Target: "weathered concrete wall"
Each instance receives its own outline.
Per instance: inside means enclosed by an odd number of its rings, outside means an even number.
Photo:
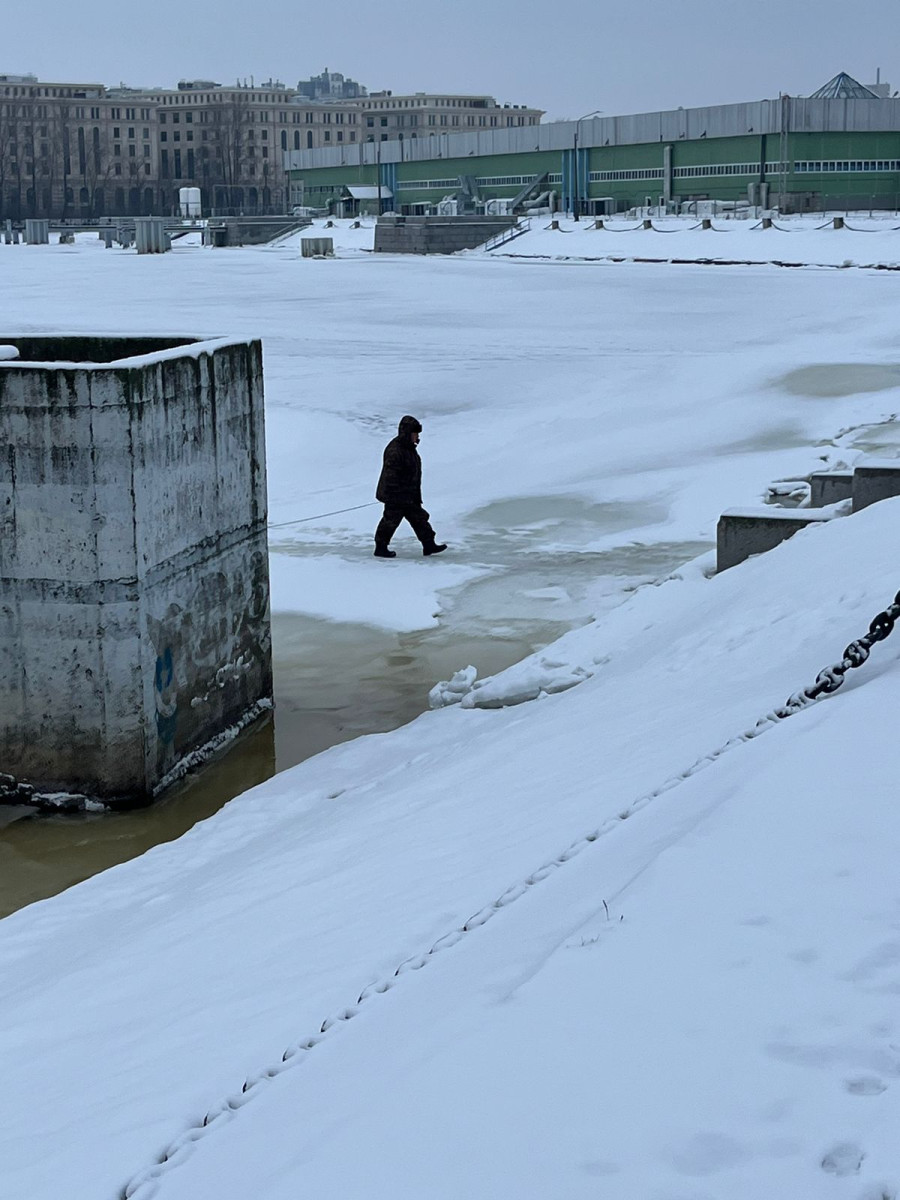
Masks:
[[[900,495],[900,463],[895,459],[885,461],[871,461],[858,465],[854,470],[852,490],[852,512],[859,511],[873,503]]]
[[[217,218],[209,222],[204,238],[206,244],[222,247],[237,247],[247,245],[265,244],[287,234],[306,227],[312,224],[311,218],[300,218],[281,216],[270,217]]]
[[[850,470],[828,472],[815,472],[810,475],[810,507],[814,508],[823,507],[851,498],[853,493],[853,481],[854,473]]]
[[[448,254],[482,245],[492,237],[516,223],[516,218],[471,216],[453,217],[415,217],[395,216],[379,218],[376,225],[374,248],[375,252],[429,254]]]
[[[182,342],[178,339],[143,339],[7,339],[30,359],[0,366],[0,769],[46,790],[78,791],[129,803],[146,799],[186,758],[271,695],[262,370],[259,342]]]
[[[803,528],[830,519],[827,515],[808,510],[761,509],[729,510],[720,517],[717,527],[717,572],[721,572],[741,563],[751,556],[770,550]]]

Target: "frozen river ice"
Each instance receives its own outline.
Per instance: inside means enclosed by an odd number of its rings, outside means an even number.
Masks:
[[[393,728],[423,711],[431,685],[471,663],[482,677],[500,671],[566,631],[601,615],[629,592],[710,546],[721,509],[760,501],[770,481],[846,460],[865,450],[894,454],[892,427],[875,425],[896,410],[900,374],[890,361],[894,336],[884,274],[849,272],[509,262],[476,258],[376,258],[358,252],[326,262],[300,260],[296,246],[218,251],[182,245],[163,257],[142,257],[81,238],[74,247],[0,247],[6,297],[17,297],[3,322],[6,333],[58,331],[259,335],[264,343],[277,711],[274,723],[245,735],[233,753],[147,812],[111,816],[11,821],[0,829],[0,912],[7,911],[172,837],[271,773],[348,738]],[[373,493],[382,448],[405,411],[423,420],[424,499],[449,554],[423,563],[410,538],[398,536],[396,561],[372,561]]]

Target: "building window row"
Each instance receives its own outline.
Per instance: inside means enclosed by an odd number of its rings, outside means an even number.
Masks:
[[[664,176],[663,168],[645,168],[643,169],[591,171],[589,177],[590,182],[607,182],[637,180],[661,180]],[[549,182],[562,182],[561,174],[559,177],[549,176]]]
[[[299,181],[291,187],[295,190],[295,194],[310,196],[313,195],[332,195],[341,191],[342,185],[330,184],[332,185],[318,185],[308,186],[304,188],[303,181]]]
[[[795,161],[794,172],[800,174],[810,173],[875,172],[893,172],[900,171],[900,160],[833,160],[825,161],[817,160]]]
[[[459,177],[451,179],[421,180],[405,180],[398,184],[401,190],[413,190],[417,189],[426,190],[444,190],[452,188],[457,188],[459,185]]]
[[[711,164],[673,168],[673,175],[677,178],[686,178],[747,175],[754,176],[759,175],[760,163],[749,163]]]
[[[539,177],[533,174],[531,175],[518,175],[487,177],[479,177],[475,180],[479,186],[521,186],[532,183]]]
[[[458,99],[424,96],[405,100],[391,98],[386,100],[371,100],[363,102],[365,107],[374,109],[421,108],[431,106],[462,108],[487,108],[487,98],[471,99]]]

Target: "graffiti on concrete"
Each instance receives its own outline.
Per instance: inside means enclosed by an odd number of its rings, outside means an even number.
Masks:
[[[157,655],[155,673],[155,711],[157,731],[161,741],[167,745],[171,744],[174,740],[177,724],[177,689],[175,683],[174,661],[171,646],[166,646],[162,653]]]
[[[155,652],[156,755],[159,771],[170,770],[185,748],[202,741],[208,730],[218,729],[223,722],[240,716],[259,694],[260,679],[269,675],[271,642],[267,561],[264,553],[256,551],[233,571],[208,570],[182,595],[186,603],[170,603],[159,617],[148,616],[148,633]],[[271,676],[263,685],[267,695],[271,693]]]

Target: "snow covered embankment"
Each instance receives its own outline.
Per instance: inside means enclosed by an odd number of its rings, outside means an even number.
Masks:
[[[606,1161],[622,1195],[669,1194],[690,1175],[717,1173],[717,1196],[838,1196],[827,1160],[860,1185],[900,1175],[896,1148],[868,1128],[860,1103],[875,1103],[885,1129],[900,1115],[890,1083],[890,974],[863,967],[891,938],[895,872],[881,868],[900,832],[894,796],[900,749],[882,733],[900,648],[888,640],[837,695],[746,743],[739,736],[839,654],[896,592],[900,501],[798,535],[782,548],[713,579],[680,578],[640,591],[598,625],[584,628],[582,663],[606,660],[594,678],[568,693],[509,709],[430,712],[406,728],[335,749],[254,790],[180,840],[0,923],[0,969],[17,984],[0,1001],[7,1093],[20,1101],[4,1116],[0,1196],[50,1200],[66,1176],[73,1200],[97,1200],[143,1174],[174,1143],[179,1151],[153,1185],[162,1200],[209,1194],[235,1200],[264,1177],[266,1200],[286,1200],[301,1185],[319,1198],[383,1195],[402,1177],[416,1195],[596,1195],[583,1161]],[[572,1097],[572,1105],[516,1107],[525,1060],[539,1094]],[[444,1174],[459,1113],[470,1131],[491,1130]],[[49,1140],[29,1117],[40,1096],[66,1117]],[[761,910],[779,936],[768,948],[749,940]],[[190,1131],[227,1107],[229,1137]],[[691,767],[737,737],[698,774]],[[811,1072],[803,1046],[822,1046]]]
[[[653,221],[653,229],[643,229],[641,222],[606,217],[603,229],[594,228],[593,219],[576,222],[566,217],[558,217],[558,228],[553,230],[547,217],[533,217],[528,232],[490,253],[489,257],[498,257],[615,262],[668,262],[751,265],[858,267],[900,270],[900,227],[897,220],[856,218],[850,226],[834,230],[831,221],[782,220],[771,228],[763,228],[759,222],[719,220],[703,230],[694,219],[661,218]]]

